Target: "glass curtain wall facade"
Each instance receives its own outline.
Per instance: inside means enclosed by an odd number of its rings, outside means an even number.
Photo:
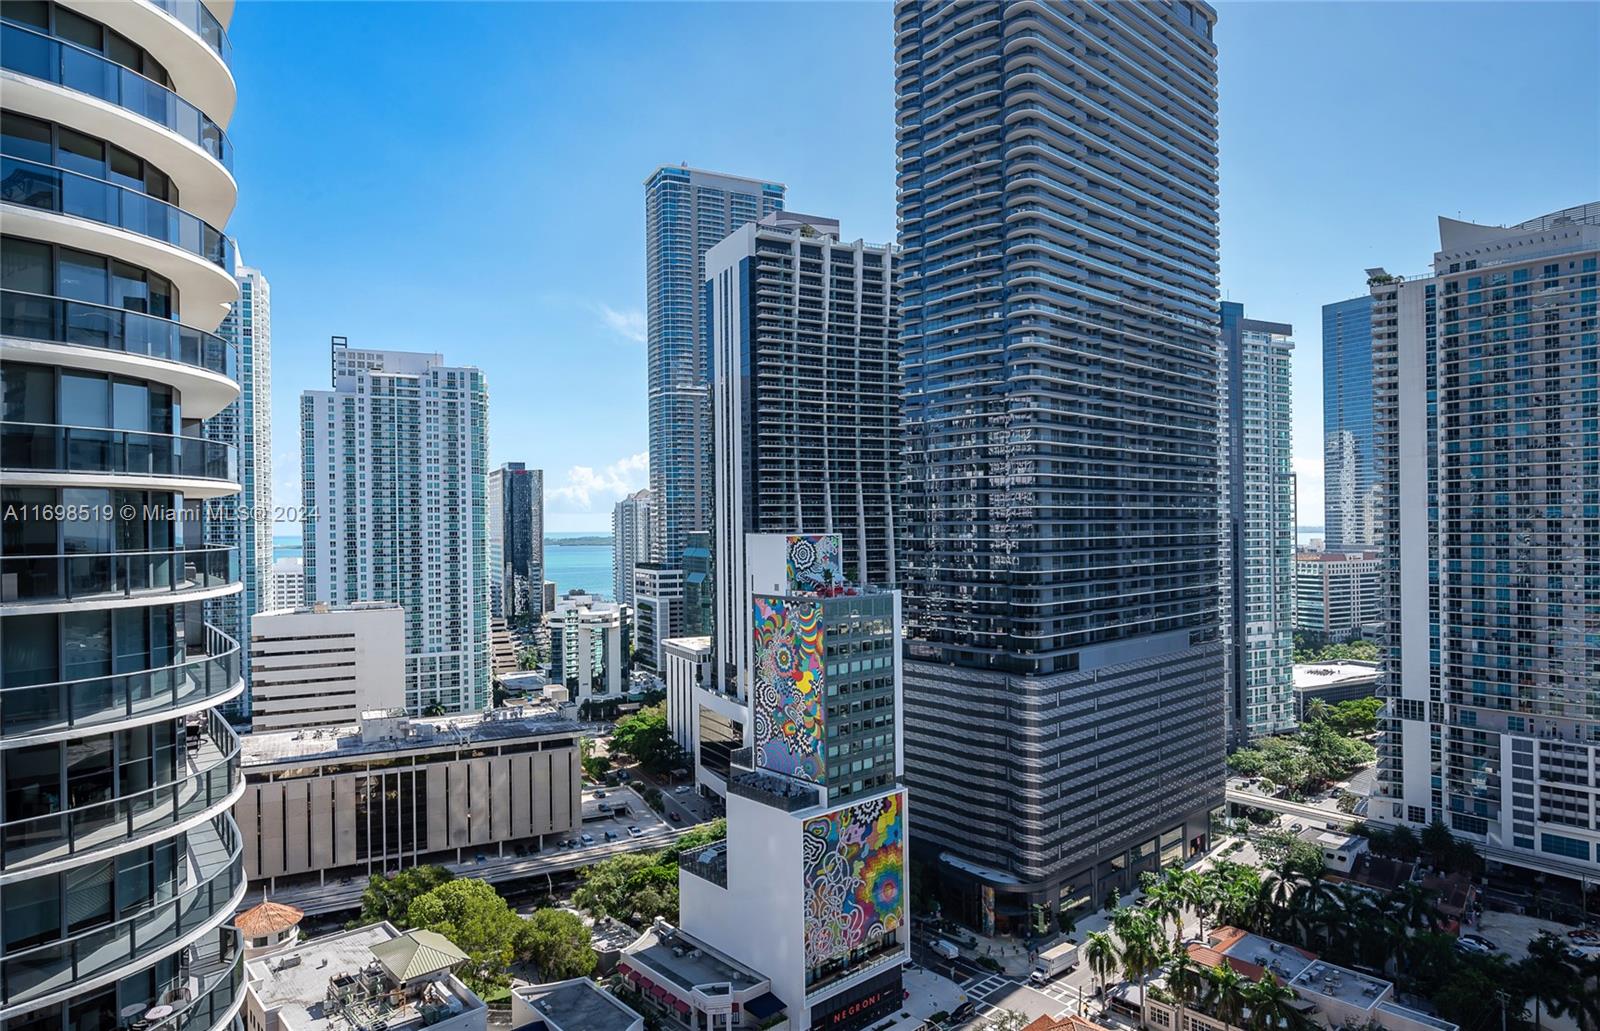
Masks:
[[[645,180],[647,296],[647,343],[650,479],[656,514],[651,560],[680,569],[687,533],[710,528],[712,479],[711,432],[707,361],[700,339],[703,316],[701,296],[706,251],[738,227],[784,207],[784,185],[676,166],[661,166]]]
[[[1325,516],[1325,550],[1331,552],[1358,551],[1378,545],[1377,507],[1380,494],[1373,467],[1373,376],[1372,297],[1368,295],[1326,305],[1322,307]]]
[[[238,737],[218,711],[244,692],[237,627],[208,622],[207,609],[244,591],[240,545],[210,543],[216,502],[240,493],[237,445],[217,440],[207,424],[239,405],[242,371],[236,342],[217,333],[226,309],[239,301],[232,244],[223,233],[237,196],[226,129],[236,100],[225,31],[233,5],[190,5],[181,18],[141,0],[93,4],[7,3],[0,11],[0,65],[7,75],[0,110],[0,479],[0,868],[0,1026],[10,1031],[125,1027],[148,1014],[190,1031],[237,1028],[242,997],[242,947],[231,921],[245,894],[239,834],[229,812],[241,789]]]
[[[1218,609],[1218,228],[1215,12],[1206,4],[905,3],[895,5],[900,238],[907,475],[900,584],[906,595],[906,769],[918,806],[918,847],[937,859],[950,913],[979,927],[1019,928],[1037,905],[1052,909],[1132,883],[1168,842],[1203,846],[1209,810],[1222,803],[1224,727]]]
[[[487,484],[487,514],[489,533],[487,552],[491,614],[518,626],[535,620],[543,611],[544,548],[543,519],[543,470],[528,470],[522,462],[512,462],[490,471]]]

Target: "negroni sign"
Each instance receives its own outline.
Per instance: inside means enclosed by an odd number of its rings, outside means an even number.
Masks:
[[[900,1008],[903,997],[900,967],[874,978],[821,1003],[812,1010],[811,1031],[857,1031],[868,1026]]]

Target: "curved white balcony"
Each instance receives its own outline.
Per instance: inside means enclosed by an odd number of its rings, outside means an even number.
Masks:
[[[180,492],[187,498],[210,498],[239,493],[236,447],[200,437],[64,425],[0,422],[0,467],[9,486],[105,487],[119,489],[133,487]]]
[[[13,290],[0,290],[0,352],[6,359],[113,373],[172,386],[179,391],[185,416],[198,419],[209,419],[239,397],[237,349],[232,342],[168,319],[109,306]]]
[[[40,555],[16,554],[0,556],[0,617],[23,613],[67,612],[82,608],[87,602],[97,609],[143,606],[178,601],[205,601],[243,591],[237,549],[232,547],[201,547],[197,548]]]
[[[167,71],[177,93],[209,115],[220,126],[225,128],[236,105],[236,84],[223,54],[227,46],[226,33],[219,31],[216,47],[202,38],[195,15],[200,8],[196,0],[181,5],[174,0],[150,0],[138,3],[107,3],[102,0],[56,0],[63,5],[126,36],[149,52]]]

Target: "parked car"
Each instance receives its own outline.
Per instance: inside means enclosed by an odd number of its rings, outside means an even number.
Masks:
[[[1457,939],[1456,944],[1457,950],[1466,954],[1479,955],[1488,955],[1493,949],[1473,939],[1464,937]]]
[[[607,797],[607,792],[603,790],[597,790],[593,792],[594,798],[603,798]]]
[[[607,841],[613,841],[618,840],[618,833],[608,830],[604,832],[604,839]]]
[[[690,785],[681,785],[673,789],[675,794],[686,794],[690,789]]]
[[[631,837],[640,837],[643,833],[641,828],[635,825],[631,825],[626,829]]]
[[[670,821],[674,823],[681,823],[681,818],[676,812],[672,812],[667,814]]]
[[[1460,941],[1468,942],[1489,951],[1498,951],[1498,946],[1490,940],[1479,935],[1471,934],[1462,934],[1459,938]]]
[[[584,833],[580,837],[581,842],[586,846],[594,844],[596,840],[592,834],[588,833]]]

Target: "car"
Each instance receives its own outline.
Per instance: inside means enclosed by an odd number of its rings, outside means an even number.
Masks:
[[[475,861],[480,864],[487,862],[487,856],[481,852],[475,854]]]
[[[1303,823],[1297,821],[1291,824],[1290,829],[1293,832],[1297,833],[1302,831],[1305,829]]]
[[[628,834],[632,837],[640,837],[643,833],[641,828],[637,826],[629,826],[627,829]]]
[[[612,811],[612,807],[609,803],[601,802],[598,807],[599,812],[604,813],[609,813]]]
[[[681,785],[673,789],[675,794],[686,794],[690,789],[690,785]]]
[[[681,823],[681,817],[676,812],[668,813],[668,819],[674,823]]]
[[[1485,955],[1489,954],[1491,950],[1478,942],[1467,938],[1457,938],[1456,945],[1457,950],[1465,954],[1478,955]]]
[[[596,840],[592,834],[585,833],[580,836],[581,843],[586,846],[593,845]]]
[[[631,779],[631,774],[626,770],[619,770],[617,773],[619,780],[626,782]]]
[[[1492,941],[1479,935],[1471,934],[1463,934],[1459,936],[1459,940],[1471,943],[1489,951],[1498,951],[1499,947]]]
[[[598,798],[603,798],[607,797],[607,792],[603,790],[597,790],[593,792],[593,797]]]
[[[613,841],[618,840],[618,834],[614,831],[608,830],[604,832],[604,839],[607,841]]]

